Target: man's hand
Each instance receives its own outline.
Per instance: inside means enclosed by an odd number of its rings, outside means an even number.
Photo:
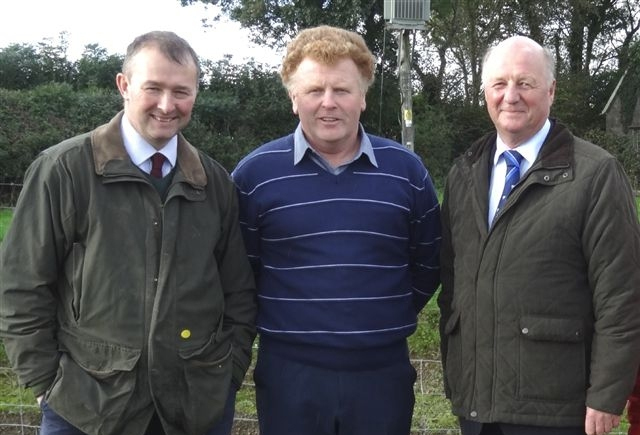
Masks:
[[[619,425],[621,417],[619,416],[600,411],[588,407],[586,408],[585,429],[586,435],[603,435],[608,433]]]
[[[41,405],[41,403],[44,397],[44,395],[39,395],[41,396],[36,397],[37,404],[40,405]]]

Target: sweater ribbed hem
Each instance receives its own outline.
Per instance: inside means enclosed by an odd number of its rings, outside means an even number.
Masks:
[[[288,342],[261,335],[259,343],[259,351],[270,353],[305,364],[335,370],[355,370],[378,369],[393,365],[399,362],[406,361],[409,357],[408,346],[405,340],[382,346],[367,348],[341,348]]]

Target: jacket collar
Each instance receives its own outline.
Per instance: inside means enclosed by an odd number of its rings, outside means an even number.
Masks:
[[[121,111],[108,123],[96,128],[91,134],[91,141],[96,174],[100,176],[131,174],[134,167],[125,148],[120,126],[125,111]],[[179,132],[177,148],[177,171],[181,174],[180,178],[195,187],[203,188],[207,183],[207,177],[199,157],[198,151]]]
[[[534,166],[548,169],[557,168],[563,168],[572,166],[574,150],[574,138],[568,128],[551,117],[551,128],[544,142]],[[472,166],[478,162],[483,156],[493,156],[497,135],[495,131],[487,134],[473,144],[465,153],[464,159]]]
[[[573,165],[574,145],[574,137],[566,127],[555,120],[551,119],[552,126],[545,140],[537,158],[525,176],[529,179],[529,184],[534,181],[546,184],[553,184],[560,180],[565,181],[570,179]],[[488,213],[488,204],[487,197],[493,157],[495,150],[497,133],[493,132],[484,136],[475,142],[456,163],[462,174],[468,178],[469,188],[473,189],[475,205],[478,211],[477,216],[479,228],[486,228],[486,217]],[[563,168],[568,170],[558,172],[553,170]],[[535,173],[539,176],[531,177]]]

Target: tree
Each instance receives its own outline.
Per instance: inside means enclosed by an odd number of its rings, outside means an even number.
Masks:
[[[60,83],[71,82],[75,72],[73,63],[67,59],[68,42],[66,32],[60,32],[57,42],[50,38],[44,38],[38,45],[38,59],[39,59],[43,83],[51,83],[56,82]]]
[[[282,47],[296,34],[302,29],[323,24],[361,30],[370,47],[377,52],[384,27],[384,22],[382,18],[382,2],[373,0],[330,0],[324,1],[306,0],[180,0],[181,5],[185,6],[195,3],[214,4],[220,6],[224,13],[251,31],[252,39],[257,44]]]
[[[67,59],[66,53],[68,46],[66,35],[63,31],[59,36],[58,41],[54,42],[51,38],[46,38],[35,45],[29,44],[12,44],[5,48],[0,50],[0,87],[7,89],[27,89],[36,87],[43,84],[56,82],[60,83],[73,81],[75,71],[73,63]]]
[[[28,44],[12,44],[0,50],[0,88],[17,90],[18,89],[26,89],[35,85],[34,83],[42,83],[41,71],[36,48]]]
[[[76,71],[75,82],[76,87],[80,89],[94,87],[109,89],[115,89],[115,75],[122,70],[123,56],[119,55],[108,54],[106,49],[96,44],[88,44],[85,48],[80,59],[77,62],[75,66]]]

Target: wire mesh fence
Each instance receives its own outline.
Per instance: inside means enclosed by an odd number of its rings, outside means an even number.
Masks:
[[[451,415],[442,391],[441,363],[436,359],[417,359],[411,359],[417,373],[417,380],[415,386],[416,404],[415,408],[412,435],[450,435],[459,433],[455,418]],[[10,368],[0,343],[0,435],[37,435],[40,421],[40,411],[30,391],[19,388],[17,380]],[[255,387],[252,380],[252,366],[238,395],[233,431],[234,435],[255,435],[259,433],[257,416],[255,410]],[[14,180],[0,179],[0,235],[4,234],[9,224],[13,208],[16,204],[22,185]]]
[[[418,374],[414,389],[416,399],[411,435],[456,435],[460,433],[456,418],[451,414],[448,402],[444,396],[442,385],[442,366],[437,356],[430,358],[413,357],[412,363]],[[39,435],[40,411],[31,392],[20,388],[4,354],[4,351],[0,343],[0,435]],[[252,381],[252,366],[238,395],[233,430],[233,435],[259,435],[258,422],[255,410],[255,386]],[[9,224],[12,210],[16,203],[21,187],[20,183],[0,179],[0,239]],[[616,435],[624,435],[626,431],[624,425],[610,433]],[[427,306],[428,311],[436,308]]]
[[[436,385],[439,378],[440,365],[439,361],[430,360],[414,359],[413,363],[418,375],[415,387],[416,405],[412,427],[412,435],[447,435],[460,434],[456,424],[451,424],[445,428],[441,423],[443,415],[439,415],[442,411],[442,406],[436,405],[429,410],[428,405],[445,400],[442,394],[440,386]],[[20,390],[10,368],[6,367],[0,367],[0,384],[4,384],[6,389],[15,389],[12,397],[4,397],[0,394],[0,435],[37,435],[40,419],[40,410],[31,394],[24,390]],[[259,435],[257,416],[252,408],[254,403],[244,403],[238,402],[233,430],[233,435]],[[238,395],[239,401],[252,401],[254,387],[250,372]],[[4,388],[0,386],[0,392]],[[11,402],[6,401],[11,398]]]

